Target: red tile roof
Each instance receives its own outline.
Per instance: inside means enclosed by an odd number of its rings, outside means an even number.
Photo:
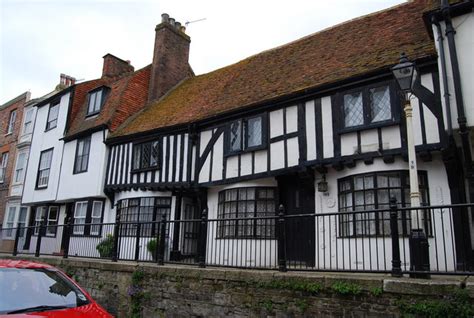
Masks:
[[[425,28],[422,16],[423,12],[433,9],[438,1],[417,0],[343,23],[282,46],[250,57],[235,64],[186,80],[156,103],[152,104],[117,130],[112,137],[137,133],[165,127],[194,122],[233,110],[247,107],[273,99],[315,88],[378,70],[385,69],[397,63],[401,52],[405,52],[413,60],[432,57],[436,55],[435,47]]]
[[[112,132],[130,116],[136,113],[144,107],[147,101],[150,73],[150,66],[146,67],[118,78],[108,79],[103,78],[77,84],[74,90],[74,96],[71,111],[69,117],[69,127],[66,135],[66,139],[85,131],[105,124]],[[88,104],[88,92],[103,85],[107,86],[111,89],[98,116],[86,118]]]

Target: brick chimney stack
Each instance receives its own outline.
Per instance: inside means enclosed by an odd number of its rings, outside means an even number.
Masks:
[[[119,58],[109,53],[105,55],[104,54],[103,59],[104,59],[103,64],[102,78],[109,77],[114,77],[119,76],[126,73],[134,71],[134,67],[130,64],[130,61],[126,61]]]
[[[169,91],[173,87],[181,81],[190,75],[190,68],[188,63],[190,43],[190,37],[185,34],[185,27],[165,13],[162,16],[162,22],[155,27],[155,40],[154,53],[151,72],[150,86],[149,90],[148,101],[157,100]]]
[[[61,73],[60,76],[60,81],[58,85],[57,84],[55,89],[59,91],[60,90],[64,89],[71,86],[75,84],[76,80],[74,77]]]

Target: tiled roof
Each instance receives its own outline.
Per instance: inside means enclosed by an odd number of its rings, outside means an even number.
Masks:
[[[401,52],[405,52],[413,60],[435,56],[436,52],[433,42],[429,37],[422,18],[422,13],[434,8],[437,1],[423,0],[416,0],[343,23],[282,46],[250,57],[235,64],[186,80],[159,101],[147,107],[139,114],[129,120],[111,136],[114,137],[142,132],[165,127],[194,122],[233,110],[247,107],[277,98],[330,84],[378,70],[385,69],[397,63]]]
[[[107,125],[110,131],[113,131],[128,118],[140,110],[145,106],[147,100],[150,74],[150,66],[141,69],[117,79],[98,79],[77,84],[74,91],[74,96],[71,111],[69,117],[69,127],[65,138],[70,137],[90,129],[103,125]],[[88,103],[88,92],[103,85],[108,86],[110,90],[99,114],[99,115],[86,118]]]

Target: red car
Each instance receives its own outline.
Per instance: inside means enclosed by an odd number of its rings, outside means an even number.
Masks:
[[[64,273],[51,265],[35,262],[16,260],[4,260],[0,259],[0,317],[26,317],[30,318],[35,317],[71,318],[80,317],[113,317],[92,299],[90,295],[79,286]]]

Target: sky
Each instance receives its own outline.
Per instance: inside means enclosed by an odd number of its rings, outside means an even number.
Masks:
[[[107,52],[130,61],[136,70],[146,66],[152,62],[155,26],[161,21],[161,14],[165,12],[183,24],[189,21],[204,20],[188,24],[186,32],[191,38],[190,63],[196,74],[202,74],[236,62],[254,54],[276,47],[342,22],[405,2],[400,0],[220,0],[35,0],[0,0],[0,105],[27,91],[31,92],[33,98],[42,96],[51,91],[59,82],[60,72],[82,80],[91,80],[101,76],[103,57]]]

